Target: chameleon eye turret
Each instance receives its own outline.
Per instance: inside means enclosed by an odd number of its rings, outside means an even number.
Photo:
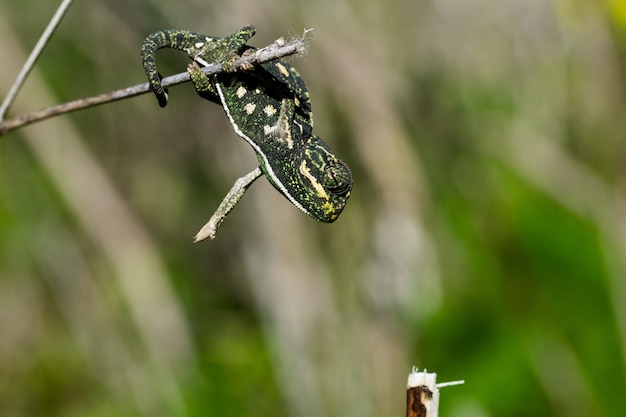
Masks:
[[[247,26],[223,39],[181,30],[166,30],[153,33],[143,43],[141,54],[143,66],[151,86],[161,106],[166,106],[168,98],[167,92],[161,85],[161,78],[156,68],[155,54],[158,49],[166,47],[182,50],[194,61],[187,67],[196,91],[203,98],[222,105],[236,133],[252,146],[257,156],[260,166],[237,181],[207,225],[196,235],[195,241],[214,236],[219,226],[252,182],[263,174],[277,190],[299,209],[320,221],[327,222],[335,221],[346,205],[352,186],[352,174],[346,163],[340,160],[320,138],[312,134],[313,122],[309,95],[303,80],[295,69],[285,61],[278,59],[258,65],[244,71],[233,72],[233,61],[245,52],[256,49],[245,44],[255,32],[253,26]],[[204,74],[199,66],[207,66],[213,63],[221,64],[226,71],[211,77]]]
[[[335,165],[330,166],[324,171],[323,184],[329,191],[338,196],[347,198],[348,197],[352,187],[352,175],[348,166],[342,161],[338,161]]]

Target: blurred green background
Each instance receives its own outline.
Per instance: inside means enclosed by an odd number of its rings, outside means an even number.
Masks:
[[[189,84],[171,89],[169,107],[162,109],[147,95],[59,117],[0,137],[0,416],[231,416],[356,417],[404,416],[406,378],[412,365],[438,372],[439,382],[466,379],[466,385],[442,390],[440,416],[624,416],[626,396],[626,1],[422,0],[313,1],[297,0],[165,1],[113,0],[106,2],[75,2],[47,47],[8,116],[144,82],[139,56],[141,41],[153,30],[177,27],[222,37],[249,23],[258,29],[250,44],[258,46],[314,28],[315,38],[306,57],[288,59],[306,79],[315,112],[315,131],[352,167],[355,182],[351,200],[339,220],[331,225],[318,223],[298,211],[263,179],[254,184],[224,224],[215,241],[191,244],[192,235],[206,222],[236,178],[256,167],[251,148],[235,135],[220,107],[198,98]],[[8,0],[0,4],[0,94],[3,98],[58,3],[53,1]],[[184,71],[187,61],[181,52],[164,51],[158,56],[163,74]]]

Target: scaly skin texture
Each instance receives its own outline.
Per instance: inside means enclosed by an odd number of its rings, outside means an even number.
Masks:
[[[193,32],[177,30],[166,30],[153,33],[145,41],[142,47],[142,62],[150,83],[159,103],[163,108],[167,103],[167,94],[161,84],[154,57],[159,48],[167,47],[183,50],[194,61],[188,69],[197,92],[203,98],[222,105],[236,133],[247,141],[255,150],[262,172],[275,188],[297,207],[319,221],[333,222],[343,210],[351,192],[353,175],[347,165],[335,156],[329,147],[317,136],[312,134],[313,121],[308,91],[302,79],[295,69],[283,60],[276,60],[253,67],[244,71],[232,72],[235,58],[255,48],[245,44],[255,32],[253,26],[247,26],[225,38],[212,37]],[[200,70],[199,65],[206,66],[213,63],[221,64],[227,72],[209,77]]]

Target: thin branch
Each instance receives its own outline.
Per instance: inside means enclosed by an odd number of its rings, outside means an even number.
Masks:
[[[149,83],[145,83],[90,97],[79,99],[13,118],[0,123],[0,136],[4,136],[15,129],[59,115],[147,93],[151,91]],[[272,44],[236,59],[234,65],[235,70],[244,70],[252,65],[259,64],[290,55],[297,54],[302,54],[306,52],[306,46],[304,38],[296,38],[287,44],[281,37]],[[190,76],[186,72],[163,78],[162,83],[163,87],[169,87],[190,81]],[[224,71],[220,63],[201,68],[206,75],[213,75]]]
[[[50,38],[65,14],[71,5],[73,0],[63,0],[63,1],[55,13],[29,56],[11,88],[1,106],[0,107],[0,122],[3,121],[9,108],[14,101],[18,93],[26,79]]]

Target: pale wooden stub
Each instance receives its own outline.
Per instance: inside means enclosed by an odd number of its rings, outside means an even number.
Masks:
[[[419,373],[417,367],[413,367],[412,372],[408,375],[407,390],[407,395],[419,395],[419,398],[412,399],[421,403],[427,412],[424,416],[421,412],[417,412],[408,409],[408,404],[414,402],[407,399],[407,416],[414,417],[438,417],[439,393],[439,389],[448,386],[463,384],[463,380],[436,384],[437,373],[428,373],[426,369]],[[410,389],[418,387],[425,387],[429,391],[428,396]]]

